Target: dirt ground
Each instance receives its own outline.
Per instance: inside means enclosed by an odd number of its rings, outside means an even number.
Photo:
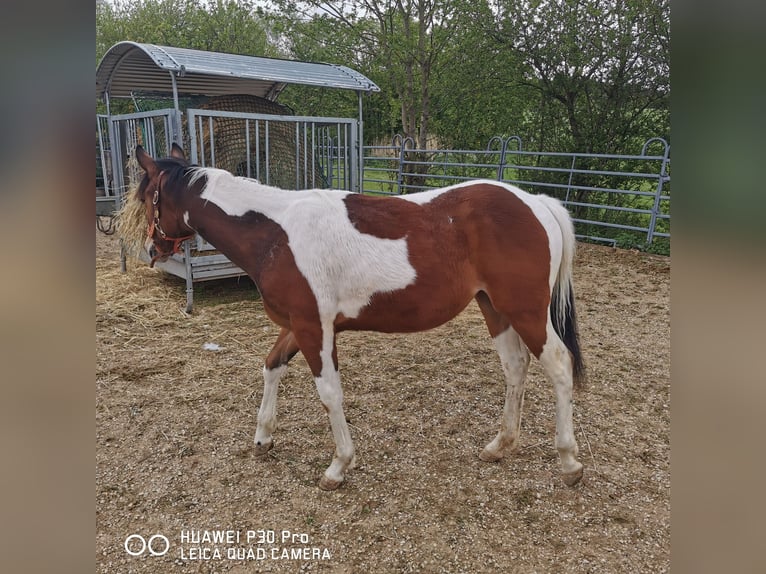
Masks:
[[[345,395],[345,410],[357,450],[357,465],[339,490],[325,493],[315,485],[333,456],[332,434],[305,361],[298,354],[280,385],[275,447],[266,457],[254,457],[251,447],[262,389],[261,364],[278,332],[263,312],[255,289],[247,278],[197,285],[194,314],[186,317],[184,282],[130,260],[128,274],[120,273],[116,238],[96,232],[96,379],[97,573],[287,572],[388,573],[416,572],[659,573],[670,569],[670,259],[580,243],[574,275],[580,328],[589,380],[586,389],[575,394],[574,427],[586,473],[581,484],[571,489],[562,483],[554,447],[554,395],[534,359],[527,382],[520,452],[497,463],[482,463],[477,455],[498,431],[505,387],[497,356],[475,303],[454,321],[427,333],[395,336],[372,333],[343,333],[339,338],[339,359]],[[204,349],[206,342],[220,346],[218,351]]]

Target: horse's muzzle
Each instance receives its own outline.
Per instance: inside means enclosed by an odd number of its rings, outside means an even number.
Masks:
[[[155,263],[158,261],[163,262],[167,260],[173,253],[162,253],[158,251],[154,244],[153,244],[148,247],[148,253],[151,259],[150,262],[150,268],[153,268]]]

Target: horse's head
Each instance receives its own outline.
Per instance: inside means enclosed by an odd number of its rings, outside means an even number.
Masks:
[[[145,174],[136,191],[136,199],[144,206],[146,220],[148,224],[147,243],[152,242],[147,246],[151,259],[151,267],[157,261],[164,261],[179,250],[182,241],[193,238],[195,234],[184,221],[176,200],[179,196],[180,188],[184,186],[184,175],[189,164],[182,149],[174,143],[171,150],[171,157],[154,161],[140,145],[136,149],[136,158]]]

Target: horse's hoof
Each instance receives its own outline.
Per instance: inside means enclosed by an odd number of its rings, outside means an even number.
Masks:
[[[324,474],[319,481],[319,488],[325,491],[334,491],[342,484],[343,480],[337,480],[329,478]]]
[[[480,460],[487,462],[497,462],[503,458],[502,454],[498,454],[491,451],[485,448],[479,455]]]
[[[583,476],[583,466],[580,464],[580,468],[572,472],[562,474],[562,479],[565,484],[570,487],[573,487],[578,484],[581,480]]]
[[[254,445],[254,452],[256,456],[263,456],[274,447],[274,443],[273,439],[268,442],[262,441],[256,441]]]

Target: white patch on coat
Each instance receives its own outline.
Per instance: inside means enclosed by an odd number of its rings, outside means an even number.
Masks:
[[[356,317],[374,294],[403,289],[415,281],[417,273],[409,261],[406,238],[396,239],[380,238],[359,232],[349,219],[344,199],[351,192],[328,190],[310,190],[288,191],[263,185],[251,179],[238,178],[225,171],[211,168],[199,168],[193,179],[206,175],[207,183],[201,194],[201,198],[214,204],[230,216],[242,216],[249,212],[261,213],[281,226],[287,235],[297,266],[308,282],[317,300],[320,316],[334,318],[339,312],[350,318]]]

